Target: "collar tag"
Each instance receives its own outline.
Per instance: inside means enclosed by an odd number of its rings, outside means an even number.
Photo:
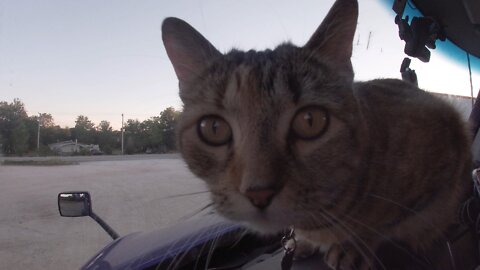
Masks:
[[[290,228],[285,234],[281,241],[281,244],[284,250],[284,255],[281,261],[281,269],[284,270],[290,270],[293,264],[293,260],[296,247],[296,242],[295,237],[294,228],[292,225]]]

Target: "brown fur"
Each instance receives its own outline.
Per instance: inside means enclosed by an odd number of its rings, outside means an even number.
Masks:
[[[333,268],[353,269],[356,256],[364,257],[364,269],[372,268],[376,258],[372,253],[381,243],[390,239],[399,239],[415,250],[428,250],[437,241],[442,241],[448,226],[456,222],[456,210],[468,191],[470,164],[469,138],[458,114],[447,104],[410,84],[397,80],[378,80],[354,83],[350,60],[357,15],[357,5],[355,0],[338,0],[325,20],[305,46],[299,47],[289,44],[282,44],[273,50],[243,52],[234,50],[222,55],[204,38],[186,23],[174,18],[166,19],[163,26],[163,40],[180,82],[180,95],[184,103],[184,110],[177,130],[179,148],[191,171],[208,183],[217,212],[231,219],[246,223],[253,228],[266,233],[275,233],[291,225],[295,226],[303,239],[328,252],[326,260]],[[327,131],[316,140],[301,140],[292,133],[291,122],[298,110],[312,104],[328,110],[329,122]],[[202,141],[198,134],[198,123],[204,115],[217,115],[226,121],[232,130],[232,140],[225,145],[211,146]],[[268,188],[276,193],[266,209],[257,209],[246,196],[249,189]]]

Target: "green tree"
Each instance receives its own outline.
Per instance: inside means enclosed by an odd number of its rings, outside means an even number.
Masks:
[[[36,151],[37,147],[37,143],[38,123],[38,116],[32,116],[28,117],[23,121],[28,134],[29,134],[27,143],[28,145],[28,149],[31,151]]]
[[[28,143],[29,135],[25,125],[24,121],[20,121],[12,130],[11,135],[12,151],[13,149],[12,153],[19,155],[23,155],[24,154],[28,151]]]
[[[103,120],[98,124],[97,129],[98,131],[107,132],[112,132],[113,130],[111,126],[110,127],[110,122],[106,121],[107,120]]]
[[[40,138],[40,142],[41,144],[46,146],[46,145],[58,142],[70,140],[71,138],[70,129],[68,128],[61,128],[60,126],[56,125],[57,126],[46,127],[42,128],[41,131]]]
[[[13,154],[22,155],[28,150],[28,144],[29,134],[25,122],[28,117],[23,103],[18,99],[14,99],[12,103],[10,103],[3,101],[0,102],[0,142],[3,152],[8,155],[15,155]]]
[[[125,132],[125,138],[126,144],[125,149],[127,154],[129,154],[145,152],[148,143],[144,125],[138,119],[132,120],[134,119],[128,119],[126,124],[124,128]]]
[[[89,120],[87,116],[81,115],[79,115],[76,120],[75,122],[75,126],[72,133],[72,136],[80,142],[83,143],[89,144],[93,144],[95,141],[95,124],[91,121]]]
[[[151,118],[142,122],[142,126],[145,133],[146,139],[146,146],[147,150],[149,150],[153,152],[157,152],[161,150],[163,141],[163,138],[162,127],[160,123],[160,117],[156,116],[155,117],[151,117]]]
[[[79,115],[76,120],[75,123],[75,128],[81,128],[87,130],[93,130],[95,125],[92,121],[89,120],[87,116],[81,115]]]
[[[102,120],[98,125],[96,129],[97,131],[97,139],[96,141],[99,145],[102,151],[103,151],[107,154],[112,154],[113,150],[117,147],[118,141],[118,135],[114,132],[112,127],[110,126],[110,122],[106,121],[107,120]]]
[[[159,121],[162,129],[163,144],[166,151],[171,151],[176,150],[175,135],[175,128],[179,117],[181,113],[180,111],[176,111],[173,107],[169,107],[160,113]]]
[[[52,115],[48,113],[42,113],[38,116],[40,117],[35,117],[40,120],[40,126],[46,128],[55,126],[54,120]]]

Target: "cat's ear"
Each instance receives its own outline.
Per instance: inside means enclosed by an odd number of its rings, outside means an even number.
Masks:
[[[353,40],[357,23],[358,13],[358,5],[357,0],[337,0],[332,7],[323,21],[303,48],[305,49],[310,56],[317,57],[326,60],[329,64],[333,65],[341,72],[351,73],[353,79],[353,72],[350,59],[352,55],[352,48]]]
[[[162,26],[162,38],[168,56],[173,65],[175,71],[180,83],[192,81],[194,78],[202,73],[212,59],[222,55],[212,44],[190,25],[181,19],[170,17],[164,20]]]

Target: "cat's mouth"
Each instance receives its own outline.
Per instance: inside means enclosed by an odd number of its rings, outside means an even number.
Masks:
[[[319,215],[308,214],[309,211],[298,209],[291,205],[285,204],[286,201],[281,192],[272,197],[267,194],[256,194],[250,197],[238,192],[231,191],[227,194],[224,192],[221,194],[214,192],[214,202],[219,213],[225,217],[234,221],[243,223],[248,227],[263,233],[278,233],[293,225],[297,228],[304,230],[320,230],[338,226],[338,221],[328,213],[323,213]]]
[[[255,230],[263,233],[274,234],[278,233],[283,231],[290,226],[278,220],[273,219],[262,211],[262,212],[258,211],[261,212],[253,218],[243,220],[247,225],[249,227]]]
[[[214,197],[217,211],[223,216],[233,221],[242,223],[253,230],[268,234],[281,232],[290,225],[285,222],[287,220],[289,210],[279,205],[274,197],[266,206],[266,202],[256,202],[257,204],[261,204],[262,208],[255,205],[249,198],[239,193],[233,192],[227,196],[223,197]]]

